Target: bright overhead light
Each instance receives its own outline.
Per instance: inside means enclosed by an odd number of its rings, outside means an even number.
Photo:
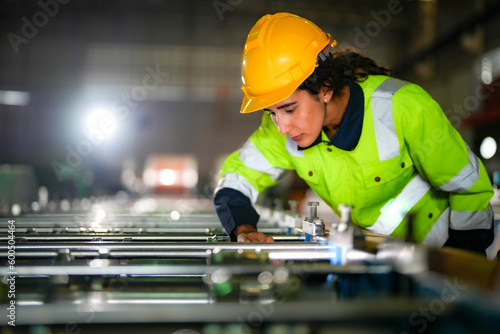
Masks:
[[[492,158],[495,154],[497,149],[497,144],[495,140],[491,137],[486,137],[482,142],[480,146],[480,151],[481,155],[484,159],[488,159]]]
[[[103,108],[97,108],[92,110],[87,118],[86,123],[86,129],[90,136],[101,139],[106,139],[111,137],[115,133],[117,125],[117,120],[114,114],[107,109]]]

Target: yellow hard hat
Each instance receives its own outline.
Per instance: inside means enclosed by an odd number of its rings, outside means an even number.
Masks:
[[[279,102],[290,96],[308,76],[312,74],[317,64],[318,55],[324,57],[336,43],[330,36],[313,23],[304,18],[288,13],[277,13],[273,15],[265,15],[253,26],[247,38],[242,56],[242,77],[244,97],[240,111],[242,113],[250,113],[264,108]]]

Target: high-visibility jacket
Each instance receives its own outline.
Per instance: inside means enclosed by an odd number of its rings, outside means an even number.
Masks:
[[[338,204],[353,205],[352,220],[354,224],[374,232],[399,237],[405,237],[408,217],[412,215],[415,241],[441,247],[446,242],[449,227],[456,230],[487,229],[491,227],[494,213],[489,203],[493,195],[493,189],[485,168],[445,116],[439,105],[418,85],[385,76],[370,76],[367,80],[357,83],[363,91],[364,103],[364,116],[359,141],[353,150],[342,150],[330,144],[330,139],[322,130],[320,143],[302,150],[291,138],[280,134],[270,117],[264,115],[260,126],[243,146],[226,159],[217,190],[224,188],[236,189],[255,203],[260,192],[273,185],[289,170],[293,170],[339,215]]]

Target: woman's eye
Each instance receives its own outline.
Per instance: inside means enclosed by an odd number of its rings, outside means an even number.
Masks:
[[[292,109],[285,110],[286,113],[293,113],[294,112],[296,108],[292,108]]]

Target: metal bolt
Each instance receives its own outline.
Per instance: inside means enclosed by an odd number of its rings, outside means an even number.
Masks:
[[[317,218],[317,206],[319,206],[319,202],[308,202],[308,206],[310,207],[310,218],[312,219]]]
[[[342,223],[344,223],[349,225],[351,222],[351,212],[353,208],[353,206],[352,206],[341,204],[340,203],[338,207],[341,212],[340,219],[341,224]]]
[[[70,250],[71,249],[59,249],[57,253],[58,253],[57,257],[61,263],[68,263],[75,259],[74,258],[74,257]]]

